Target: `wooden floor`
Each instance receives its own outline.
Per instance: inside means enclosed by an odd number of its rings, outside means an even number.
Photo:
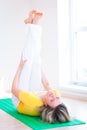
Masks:
[[[69,110],[70,114],[73,118],[77,118],[86,122],[87,122],[87,102],[83,102],[83,101],[76,100],[65,98],[63,98],[63,101],[67,106]],[[13,130],[32,130],[32,129],[28,127],[19,121],[17,120],[13,117],[6,113],[0,109],[0,130],[8,130],[6,129]],[[78,130],[76,129],[81,130],[87,130],[87,126],[86,124],[84,125],[72,126],[63,128],[49,129],[52,130]]]

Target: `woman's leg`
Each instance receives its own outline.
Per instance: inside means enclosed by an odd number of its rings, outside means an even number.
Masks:
[[[35,79],[35,75],[37,80],[37,76],[39,72],[41,70],[37,70],[40,68],[37,69],[37,67],[36,67],[33,67],[36,65],[33,65],[34,60],[38,59],[37,60],[39,59],[37,58],[35,58],[35,57],[40,50],[39,48],[41,48],[40,42],[41,36],[41,27],[36,25],[41,17],[42,17],[42,13],[38,13],[34,10],[30,12],[29,17],[27,21],[27,23],[26,28],[27,26],[26,35],[26,43],[22,53],[23,57],[24,60],[28,60],[27,61],[23,69],[20,77],[19,88],[26,91],[31,91],[35,88],[32,87],[35,85],[36,82],[37,87],[38,86],[36,81]],[[32,24],[29,24],[29,22],[31,18],[33,22],[32,23]],[[35,71],[33,72],[33,71],[36,68],[36,70],[36,71]],[[35,72],[37,72],[37,74],[34,74],[34,73]],[[33,86],[33,84],[31,84],[34,82],[35,82]],[[36,24],[33,24],[34,22]],[[35,51],[38,50],[38,52]],[[33,74],[31,73],[34,72],[33,73]]]

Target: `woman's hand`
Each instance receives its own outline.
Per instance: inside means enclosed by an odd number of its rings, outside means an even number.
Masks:
[[[42,83],[45,89],[48,91],[51,89],[50,85],[43,71],[42,72]]]

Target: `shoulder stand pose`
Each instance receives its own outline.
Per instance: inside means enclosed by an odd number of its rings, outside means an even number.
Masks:
[[[12,84],[13,102],[17,108],[18,112],[24,114],[34,116],[41,116],[43,121],[45,121],[49,123],[65,122],[70,121],[70,117],[66,106],[63,103],[61,98],[61,94],[58,91],[51,88],[44,74],[41,70],[40,63],[40,45],[41,29],[39,25],[37,25],[40,18],[42,17],[43,13],[37,12],[36,10],[32,10],[29,14],[29,17],[24,21],[27,26],[28,24],[27,34],[28,32],[27,36],[28,38],[27,43],[23,51],[21,59],[16,73]],[[42,91],[40,91],[40,87],[44,86],[43,87],[46,89]],[[34,86],[35,88],[33,92],[33,90]]]

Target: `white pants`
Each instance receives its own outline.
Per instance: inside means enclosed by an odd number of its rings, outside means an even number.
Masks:
[[[21,90],[30,91],[39,91],[43,90],[42,84],[41,81],[41,60],[40,56],[41,48],[41,36],[42,30],[40,25],[30,24],[26,24],[26,43],[23,50],[22,55],[24,60],[26,59],[27,61],[24,67],[20,76],[19,86],[18,86]],[[13,98],[13,102],[16,107],[18,106],[19,101],[13,94],[12,100]]]

